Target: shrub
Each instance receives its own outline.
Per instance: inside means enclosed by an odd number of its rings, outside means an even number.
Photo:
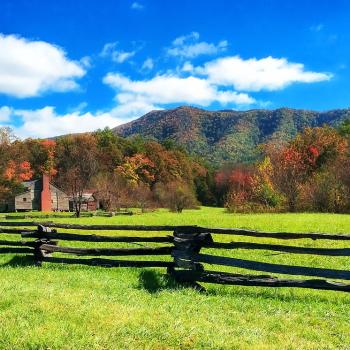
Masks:
[[[321,212],[329,212],[340,213],[349,211],[350,203],[349,191],[336,175],[335,171],[324,171],[324,172],[316,174],[308,183],[303,186],[300,192],[299,205],[300,210],[316,211]]]
[[[167,184],[158,183],[155,189],[155,194],[162,206],[169,208],[172,211],[180,213],[185,209],[193,209],[198,207],[198,203],[193,192],[188,185],[180,182],[171,182]]]

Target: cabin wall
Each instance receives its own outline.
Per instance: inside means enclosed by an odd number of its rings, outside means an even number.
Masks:
[[[69,197],[62,191],[56,187],[50,184],[51,197],[51,201],[52,211],[69,211]]]
[[[33,210],[32,195],[31,191],[28,191],[15,197],[15,210],[29,210],[27,211]]]
[[[98,209],[97,206],[97,201],[95,200],[93,201],[89,201],[87,204],[87,210],[90,211],[96,211]]]
[[[43,195],[42,186],[39,179],[38,181],[27,184],[27,192],[20,194],[13,198],[13,200],[8,201],[4,207],[8,211],[32,211],[30,210],[38,211],[42,211],[42,193]],[[49,195],[45,197],[50,198],[50,206],[48,210],[46,207],[46,211],[69,211],[69,197],[62,191],[55,186],[49,183]]]
[[[91,199],[89,200],[83,200],[83,202],[81,204],[81,211],[95,211],[98,209],[99,209],[98,203],[95,199],[91,200]],[[69,205],[70,211],[75,211],[74,203],[72,199],[69,201]]]

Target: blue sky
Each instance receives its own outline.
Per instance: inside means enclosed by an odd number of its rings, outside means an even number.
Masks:
[[[0,126],[11,126],[19,137],[47,137],[72,132],[90,131],[107,126],[112,127],[136,118],[153,109],[169,108],[180,105],[191,105],[208,109],[245,109],[287,107],[320,110],[348,108],[350,104],[350,31],[349,26],[350,2],[338,0],[300,1],[166,0],[105,0],[101,1],[89,0],[0,0]]]

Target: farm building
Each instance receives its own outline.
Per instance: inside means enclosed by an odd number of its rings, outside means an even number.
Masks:
[[[94,211],[100,208],[99,202],[98,201],[95,196],[95,190],[87,190],[82,194],[81,205],[81,211]],[[73,198],[70,197],[69,202],[69,207],[70,211],[74,211],[74,203]]]
[[[50,182],[49,176],[43,175],[41,179],[23,182],[22,184],[25,188],[25,191],[15,196],[7,202],[5,209],[7,211],[30,211],[34,210],[41,211],[69,211],[69,196],[56,186]]]

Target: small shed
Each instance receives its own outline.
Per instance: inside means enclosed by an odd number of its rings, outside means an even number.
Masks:
[[[95,211],[100,208],[99,207],[99,201],[96,199],[95,194],[96,190],[86,190],[82,195],[81,211]],[[69,201],[69,205],[70,211],[74,211],[74,202],[72,196]]]

